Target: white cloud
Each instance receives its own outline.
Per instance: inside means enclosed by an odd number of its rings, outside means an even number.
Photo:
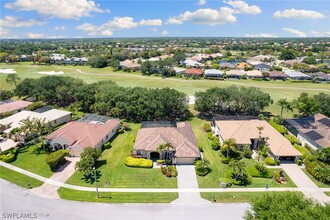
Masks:
[[[53,29],[56,30],[62,31],[66,30],[65,26],[61,25],[63,26],[57,26]]]
[[[12,16],[6,16],[2,19],[0,19],[0,26],[3,27],[12,27],[16,28],[23,27],[30,27],[38,25],[39,26],[46,24],[46,22],[45,21],[35,20],[37,19],[22,20],[16,17]]]
[[[263,11],[259,7],[255,5],[249,6],[248,3],[245,2],[240,0],[233,0],[229,1],[225,1],[223,2],[233,7],[235,11],[235,13],[241,14],[245,14],[252,15],[259,14]]]
[[[228,23],[232,23],[237,21],[236,17],[233,14],[233,9],[231,9],[227,7],[222,7],[218,10],[211,9],[209,8],[203,9],[199,9],[193,12],[187,11],[180,15],[175,17],[171,17],[167,20],[167,24],[181,24],[186,21],[190,21],[197,24],[215,25]]]
[[[256,37],[260,38],[258,37],[263,38],[277,38],[278,36],[274,34],[266,33],[261,33],[257,34],[246,34],[243,36],[248,37]]]
[[[162,25],[162,21],[160,19],[156,19],[146,20],[142,19],[139,23],[139,25],[144,26],[160,26]]]
[[[328,31],[322,33],[317,31],[311,30],[312,36],[315,37],[329,37],[330,35],[330,31],[326,32]]]
[[[152,30],[150,31],[154,32],[158,32],[158,28],[154,27],[150,29]]]
[[[247,2],[236,0],[224,1],[227,4],[232,7],[221,7],[218,9],[213,9],[209,8],[199,9],[195,11],[191,12],[192,11],[187,11],[177,16],[171,17],[167,20],[166,24],[181,24],[186,21],[189,21],[197,24],[214,25],[230,23],[233,23],[237,21],[235,14],[240,14],[253,15],[258,14],[262,12],[260,8],[255,5],[249,6]]]
[[[283,28],[283,30],[296,36],[297,37],[306,37],[306,34],[305,33],[295,29],[289,28]]]
[[[273,15],[274,18],[278,18],[279,19],[283,18],[302,19],[318,19],[325,18],[326,16],[318,12],[310,10],[298,10],[293,8],[291,9],[287,9],[283,11],[276,11]]]
[[[5,4],[5,8],[12,9],[20,11],[36,11],[40,14],[44,16],[56,17],[64,19],[78,19],[82,17],[87,17],[91,16],[91,13],[94,12],[98,13],[111,12],[108,10],[104,10],[100,8],[94,1],[90,0],[16,0],[16,1]]]
[[[129,29],[135,28],[139,26],[161,26],[162,22],[160,19],[146,20],[142,20],[136,23],[132,17],[115,17],[114,19],[103,24],[99,26],[94,25],[90,23],[85,23],[76,27],[77,30],[81,30],[87,32],[88,32],[89,35],[94,36],[98,35],[103,36],[112,36],[114,31],[116,30]]]
[[[169,34],[170,33],[166,30],[165,30],[161,32],[161,35],[164,36],[168,36]]]
[[[0,28],[0,38],[17,38],[17,36],[12,34],[11,30],[2,28],[1,26]]]
[[[28,38],[34,39],[43,38],[53,39],[62,38],[66,38],[63,36],[49,36],[43,33],[29,33],[25,36]]]
[[[205,5],[206,4],[206,0],[199,0],[198,3],[198,5]]]

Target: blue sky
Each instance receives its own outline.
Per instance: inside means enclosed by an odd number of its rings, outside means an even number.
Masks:
[[[158,37],[165,36],[174,37],[178,36],[187,37],[298,37],[330,37],[330,0],[324,0],[253,0],[223,0],[169,0],[165,1],[153,0],[132,0],[128,1],[114,0],[101,1],[91,0],[1,0],[0,38],[68,38],[91,37]]]

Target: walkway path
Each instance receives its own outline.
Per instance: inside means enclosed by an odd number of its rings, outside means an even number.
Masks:
[[[67,162],[48,179],[54,181],[65,183],[68,180],[75,171],[75,163],[80,160],[78,159],[80,158],[67,157]],[[57,192],[59,186],[47,183],[45,183],[39,187],[31,189],[31,191],[48,196],[54,198],[60,199],[60,198]]]
[[[174,188],[99,188],[99,192],[180,192],[238,192],[254,192],[277,191],[296,191],[315,192],[319,192],[321,191],[326,192],[330,192],[330,188],[304,188],[298,187],[300,188],[271,188],[267,189],[263,188],[225,188],[227,189],[221,188],[182,188],[178,189]],[[46,183],[60,187],[77,190],[84,191],[95,191],[95,187],[89,187],[77,186],[64,183],[49,179],[31,172],[25,170],[7,163],[0,161],[0,166],[2,166],[20,173],[31,177]]]
[[[330,197],[329,197],[325,194],[324,193],[322,188],[318,188],[312,180],[295,164],[282,164],[281,166],[282,168],[289,176],[301,191],[302,192],[303,192],[306,197],[309,197],[314,199],[322,203],[326,202],[330,202]]]

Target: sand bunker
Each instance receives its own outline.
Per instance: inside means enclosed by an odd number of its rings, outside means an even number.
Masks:
[[[17,72],[13,69],[0,69],[0,73],[9,74],[13,74]]]
[[[49,75],[61,75],[65,73],[62,71],[57,71],[59,72],[53,71],[45,71],[43,72],[38,72],[38,74]]]

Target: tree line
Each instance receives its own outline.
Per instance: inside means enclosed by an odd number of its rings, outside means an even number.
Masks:
[[[159,119],[173,119],[186,117],[188,112],[187,98],[185,94],[169,88],[157,89],[151,89],[138,87],[130,88],[121,87],[111,81],[100,81],[96,83],[90,84],[85,83],[81,80],[70,77],[54,76],[45,76],[37,79],[26,78],[18,84],[14,91],[15,95],[21,97],[32,97],[37,101],[42,101],[46,103],[60,107],[65,107],[90,113],[95,113],[137,121]]]

